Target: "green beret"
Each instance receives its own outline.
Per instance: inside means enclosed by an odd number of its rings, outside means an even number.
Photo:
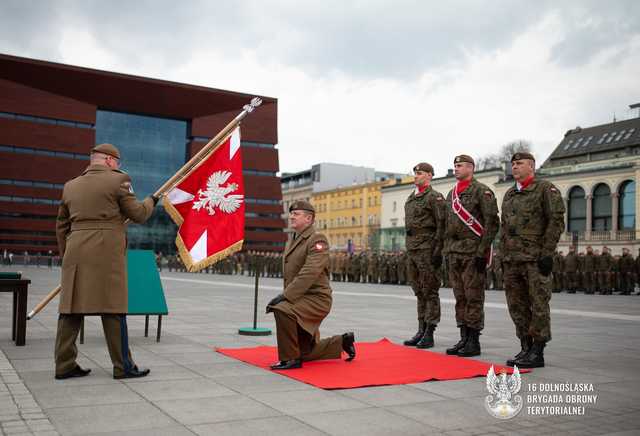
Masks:
[[[466,162],[473,164],[475,167],[475,163],[474,160],[471,156],[462,154],[463,155],[459,155],[454,158],[454,164]]]
[[[432,166],[428,163],[422,162],[423,163],[419,163],[412,168],[414,172],[418,171],[422,171],[430,173],[433,175],[434,174],[434,170]]]
[[[530,160],[535,161],[534,157],[531,153],[527,152],[518,152],[512,155],[511,162],[513,162],[517,160]]]
[[[310,212],[314,214],[315,214],[315,210],[313,206],[310,202],[303,200],[297,200],[292,203],[289,208],[289,212],[291,212],[295,210],[302,210]]]
[[[120,152],[114,145],[106,143],[104,144],[100,144],[95,146],[91,151],[91,153],[100,153],[104,154],[120,159]]]

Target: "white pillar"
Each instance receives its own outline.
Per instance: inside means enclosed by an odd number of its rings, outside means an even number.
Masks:
[[[592,224],[592,195],[588,194],[585,198],[586,198],[586,223],[585,240],[590,240],[591,238]]]
[[[615,192],[611,194],[612,208],[611,206],[612,214],[612,239],[616,239],[617,233],[619,229],[618,228],[619,201],[619,193]]]

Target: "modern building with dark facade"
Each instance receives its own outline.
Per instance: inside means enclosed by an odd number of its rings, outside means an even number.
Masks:
[[[131,176],[138,199],[152,193],[239,113],[254,95],[233,92],[17,57],[0,54],[0,252],[56,253],[55,220],[64,183],[82,173],[88,163],[90,149],[96,144],[107,142],[117,145],[122,153],[122,166]],[[277,99],[262,96],[263,104],[242,122],[242,146],[246,201],[245,250],[282,251],[285,240],[282,201],[277,144]],[[150,249],[167,253],[174,252],[176,227],[159,205],[150,221],[143,226],[131,225],[128,233],[129,247]]]

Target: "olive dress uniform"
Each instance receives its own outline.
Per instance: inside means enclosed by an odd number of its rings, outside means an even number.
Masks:
[[[141,202],[137,200],[132,190],[130,177],[121,171],[99,164],[92,164],[78,177],[65,184],[58,213],[56,231],[59,249],[62,256],[62,287],[59,309],[59,317],[55,349],[56,378],[64,378],[86,375],[76,362],[77,350],[75,343],[84,315],[101,315],[104,332],[113,366],[114,378],[142,375],[133,362],[128,345],[126,314],[128,307],[126,256],[126,219],[139,223],[145,222],[152,214],[156,200],[150,197]],[[119,159],[119,152],[112,144],[100,144],[92,150]]]
[[[343,350],[349,355],[348,361],[355,358],[354,333],[345,333],[320,340],[319,328],[322,321],[329,313],[332,305],[332,292],[328,275],[329,257],[329,247],[326,237],[317,232],[311,224],[287,243],[284,254],[284,292],[272,300],[267,307],[267,312],[273,312],[276,324],[279,362],[271,367],[275,369],[286,369],[299,368],[303,361],[340,358]],[[304,210],[315,213],[312,205],[305,201],[296,201],[290,206],[290,210]]]

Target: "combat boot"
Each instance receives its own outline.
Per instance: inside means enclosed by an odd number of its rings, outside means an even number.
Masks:
[[[446,350],[446,354],[451,355],[457,355],[459,350],[460,350],[464,347],[467,340],[468,332],[466,326],[462,325],[464,326],[460,326],[460,337],[461,337],[460,341],[453,346],[454,347],[449,348]]]
[[[481,354],[481,349],[479,341],[480,330],[469,328],[467,328],[467,340],[463,348],[458,351],[457,355],[463,357],[469,357],[476,356]]]
[[[434,339],[433,334],[435,330],[436,326],[434,325],[428,325],[426,330],[423,336],[416,345],[416,348],[422,349],[431,348],[434,346]]]
[[[545,342],[534,341],[528,353],[520,359],[517,360],[513,363],[520,368],[536,368],[545,366],[544,359],[544,352]]]
[[[515,364],[517,360],[523,358],[527,354],[530,349],[532,345],[533,341],[532,337],[528,336],[524,336],[524,337],[520,339],[521,345],[521,351],[517,354],[511,359],[507,360],[506,365],[511,367]]]
[[[424,335],[426,330],[426,322],[420,319],[419,323],[419,327],[417,333],[410,339],[403,342],[404,346],[416,346],[421,339]]]

